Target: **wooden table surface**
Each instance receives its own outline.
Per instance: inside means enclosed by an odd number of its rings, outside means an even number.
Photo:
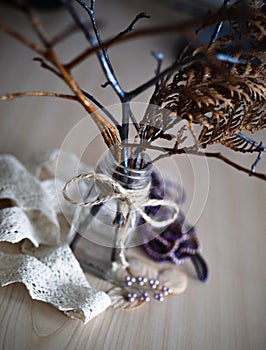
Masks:
[[[162,303],[150,303],[135,311],[108,310],[85,325],[76,320],[69,319],[51,306],[44,303],[31,300],[24,286],[18,284],[0,288],[0,348],[4,350],[21,349],[174,349],[227,350],[264,349],[266,341],[266,308],[265,229],[266,186],[263,181],[249,177],[213,159],[209,164],[210,180],[202,179],[203,186],[208,182],[208,194],[206,204],[197,209],[197,197],[193,202],[193,207],[199,217],[197,229],[210,270],[209,280],[205,283],[198,281],[189,261],[181,268],[188,273],[188,288],[183,294],[172,297]],[[23,161],[35,153],[62,147],[62,143],[67,139],[71,151],[80,153],[80,139],[93,144],[96,129],[88,122],[89,127],[78,134],[70,131],[86,116],[79,105],[72,102],[46,98],[28,98],[0,102],[0,152],[13,154]],[[39,63],[32,60],[36,55],[12,39],[0,33],[0,93],[36,90],[67,91],[63,84],[49,72],[41,69]],[[175,40],[171,37],[143,38],[114,47],[111,51],[112,62],[124,87],[130,89],[152,76],[156,65],[150,54],[150,50],[163,50],[168,60],[174,50]],[[116,1],[97,1],[97,10],[104,36],[108,37],[125,27],[137,13],[147,9],[152,15],[151,23],[176,18],[177,13],[151,1],[120,2]],[[105,82],[95,57],[91,57],[74,72],[81,86],[97,96],[108,106],[119,102],[109,87],[103,89],[99,86]],[[31,35],[31,31],[22,14],[18,14],[8,5],[0,5],[0,20],[11,25],[25,35]],[[58,24],[68,23],[68,16],[63,12],[56,11],[42,13],[43,24],[52,33],[59,29]],[[69,44],[62,44],[59,48],[61,57],[66,61],[86,43],[74,35]],[[94,164],[105,148],[100,141],[99,147],[89,148],[82,157],[88,163]],[[191,192],[189,171],[184,168],[182,175],[189,198]],[[182,161],[172,162],[167,170],[174,178],[176,169]],[[138,102],[146,102],[148,93],[139,96]],[[265,172],[265,160],[258,170]],[[94,279],[88,276],[89,283],[94,284]],[[245,161],[250,165],[252,157]]]

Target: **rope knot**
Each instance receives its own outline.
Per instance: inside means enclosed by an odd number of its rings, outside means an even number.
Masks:
[[[63,191],[63,195],[66,200],[74,205],[82,206],[82,207],[99,205],[115,199],[122,201],[127,205],[127,211],[129,214],[131,210],[136,210],[146,222],[157,228],[162,228],[167,226],[174,222],[179,213],[179,207],[174,201],[161,199],[148,199],[149,187],[147,185],[144,189],[138,190],[126,189],[115,180],[107,175],[98,173],[89,173],[85,174],[81,174],[74,177],[65,184]],[[82,180],[92,180],[97,183],[98,193],[98,199],[89,201],[82,201],[84,202],[77,201],[71,198],[68,193],[71,186]],[[170,208],[173,210],[170,217],[163,220],[156,220],[148,216],[145,211],[145,207],[156,207],[159,206]]]

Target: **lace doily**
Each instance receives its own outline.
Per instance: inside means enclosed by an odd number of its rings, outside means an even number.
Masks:
[[[70,317],[81,319],[85,323],[106,309],[110,304],[110,298],[103,291],[98,291],[90,286],[70,248],[65,244],[60,245],[60,229],[56,214],[62,207],[60,200],[55,194],[62,191],[56,191],[56,187],[61,186],[64,182],[49,180],[41,181],[33,175],[14,157],[10,155],[1,155],[0,160],[0,205],[2,201],[2,209],[0,209],[0,241],[15,243],[27,239],[21,247],[21,254],[8,254],[0,251],[0,285],[4,286],[17,282],[25,283],[31,298],[50,303]],[[31,165],[31,172],[37,175],[45,164],[50,173],[55,174],[57,151],[41,156],[39,162],[37,157]],[[3,201],[8,201],[8,205],[3,205]]]

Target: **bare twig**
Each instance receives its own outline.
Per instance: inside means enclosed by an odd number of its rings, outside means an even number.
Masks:
[[[23,92],[13,93],[2,95],[0,95],[0,100],[13,100],[13,99],[25,97],[30,96],[36,96],[53,97],[71,100],[76,100],[77,102],[77,98],[75,95],[63,94],[56,93],[52,92],[38,91],[29,91],[27,92]]]
[[[51,66],[46,63],[44,59],[39,57],[36,57],[32,60],[39,62],[40,62],[41,67],[52,72],[52,73],[60,78],[62,78],[59,72]]]
[[[249,175],[263,180],[266,181],[266,174],[253,172],[249,169],[242,166],[227,158],[220,153],[217,153],[205,152],[204,155],[209,158],[215,158],[220,160],[238,170],[246,173]],[[196,154],[199,155],[201,154]]]
[[[104,45],[99,32],[98,29],[94,13],[94,5],[96,1],[92,0],[90,6],[82,0],[76,0],[86,11],[90,18],[96,39],[96,44],[91,35],[88,31],[84,26],[81,19],[69,1],[66,1],[66,4],[72,16],[83,31],[86,37],[89,41],[92,46],[98,45],[97,55],[107,80],[107,84],[103,85],[105,86],[110,84],[120,99],[123,104],[122,123],[121,128],[119,128],[120,132],[121,140],[126,142],[128,140],[129,128],[129,120],[131,119],[136,128],[138,129],[138,124],[130,108],[129,103],[131,99],[125,92],[121,87],[117,78],[114,72],[114,70],[110,61],[107,49]],[[125,30],[118,34],[118,39],[133,30],[134,26],[139,19],[148,17],[147,13],[141,13],[135,18]],[[124,154],[124,159],[126,159],[126,154]]]
[[[97,125],[102,133],[106,143],[109,148],[113,145],[120,142],[119,141],[116,134],[115,127],[113,126],[104,118],[98,113],[82,92],[78,85],[67,69],[65,67],[60,61],[53,50],[51,49],[48,57],[50,62],[54,64],[59,71],[62,76],[62,78],[73,92],[76,95],[77,99],[85,109],[90,115]],[[111,140],[109,137],[111,134]]]
[[[219,21],[221,22],[218,22],[213,33],[212,34],[211,38],[210,39],[208,47],[210,47],[217,39],[220,33],[223,26],[223,21]],[[231,0],[224,0],[221,10],[227,9],[226,8],[228,5],[230,1]]]
[[[77,25],[81,28],[87,40],[88,40],[92,47],[98,45],[97,56],[107,80],[108,84],[110,84],[120,99],[123,104],[124,100],[125,94],[120,85],[117,79],[112,66],[110,62],[108,54],[107,49],[102,46],[102,41],[98,30],[97,25],[94,14],[94,1],[91,1],[91,6],[87,5],[83,0],[76,0],[87,12],[90,18],[96,39],[93,38],[90,32],[84,24],[82,19],[74,8],[70,1],[66,0],[64,2],[71,15],[75,21]],[[123,117],[122,126],[118,128],[120,135],[122,141],[128,138],[128,126],[129,116],[123,113]],[[73,67],[66,65],[68,71]],[[125,124],[125,120],[127,121]]]
[[[24,12],[30,11],[27,14],[35,31],[38,32],[45,47],[44,49],[27,38],[8,27],[2,24],[0,25],[0,29],[15,38],[28,47],[39,54],[54,66],[58,73],[57,75],[67,84],[76,97],[76,99],[90,115],[98,127],[101,132],[106,143],[109,148],[115,144],[119,143],[116,133],[115,127],[111,124],[97,112],[92,104],[86,97],[82,92],[78,85],[68,70],[65,66],[60,60],[57,56],[50,43],[48,39],[44,35],[41,29],[39,29],[39,21],[34,11],[26,6],[23,8]]]
[[[102,66],[104,72],[107,79],[107,84],[104,85],[110,84],[120,99],[123,104],[122,107],[122,124],[120,129],[119,127],[121,139],[123,142],[127,142],[129,133],[129,122],[130,118],[133,122],[133,124],[138,130],[138,124],[131,110],[129,105],[130,99],[123,89],[122,89],[116,76],[114,70],[110,61],[107,49],[103,46],[103,42],[99,33],[94,13],[94,6],[95,2],[96,1],[92,0],[90,8],[85,2],[81,0],[76,0],[87,12],[90,17],[98,45],[99,45],[99,51],[97,51],[98,57]],[[119,33],[117,37],[121,37],[133,30],[134,26],[139,19],[148,17],[147,13],[142,13],[137,16],[123,32]],[[126,149],[124,149],[123,159],[126,161],[127,159]],[[95,46],[93,42],[91,41],[92,46]]]
[[[114,37],[107,39],[104,42],[101,46],[102,47],[108,48],[114,45],[120,44],[120,43],[140,37],[154,35],[159,33],[162,34],[166,34],[174,32],[178,32],[183,33],[187,32],[193,28],[195,24],[199,24],[202,22],[199,20],[192,20],[186,23],[178,24],[174,24],[163,26],[156,26],[143,29],[139,29],[131,32],[126,35],[127,36]],[[81,63],[91,55],[99,50],[100,46],[91,47],[85,50],[81,53],[75,58],[66,65],[71,69],[77,66]]]
[[[128,99],[131,100],[145,91],[149,88],[153,86],[164,77],[171,73],[172,73],[177,70],[188,66],[194,62],[196,61],[198,62],[202,60],[202,59],[206,59],[206,55],[202,52],[190,57],[186,58],[180,61],[175,62],[171,64],[171,65],[149,80],[135,89],[131,90],[131,91],[126,93]]]
[[[83,90],[82,89],[83,94],[90,100],[105,113],[105,115],[114,123],[112,124],[116,125],[118,129],[120,127],[119,124],[118,120],[106,109],[94,96]]]
[[[262,159],[263,153],[264,152],[260,151],[257,156],[255,161],[252,165],[251,168],[251,172],[254,173],[255,173],[256,168],[260,160]]]
[[[245,141],[249,143],[253,146],[257,147],[258,148],[254,150],[254,152],[258,152],[258,154],[255,161],[254,162],[251,167],[251,172],[254,173],[258,164],[262,158],[263,154],[266,153],[266,146],[263,146],[262,143],[259,143],[251,139],[245,135],[240,132],[238,132],[237,135],[241,138],[245,140]]]
[[[115,40],[119,39],[130,32],[134,30],[135,26],[136,23],[141,19],[146,18],[150,18],[150,17],[146,12],[143,12],[139,13],[126,29],[121,32],[114,38]]]
[[[23,44],[39,54],[43,56],[45,55],[45,50],[40,46],[24,36],[2,23],[0,23],[0,30],[13,37],[19,41]]]
[[[148,28],[137,29],[127,34],[126,36],[114,37],[107,39],[100,45],[89,48],[85,50],[70,62],[68,63],[68,67],[72,69],[77,66],[93,53],[97,52],[100,47],[108,48],[114,45],[120,44],[125,41],[132,40],[140,37],[156,35],[160,34],[161,35],[173,33],[182,33],[186,35],[187,33],[192,31],[196,26],[201,26],[201,29],[206,28],[214,24],[218,23],[222,21],[227,21],[239,19],[243,20],[248,19],[248,12],[242,9],[242,11],[232,8],[228,8],[228,10],[222,13],[214,14],[209,14],[207,18],[202,17],[198,17],[194,19],[181,23],[173,23],[165,25],[156,26],[152,26]],[[205,24],[202,27],[202,22]]]
[[[158,76],[160,74],[161,70],[161,68],[163,60],[164,57],[162,53],[158,53],[152,52],[151,53],[156,60],[157,64],[157,66],[154,73],[155,73],[155,76]],[[158,80],[157,83],[156,82],[155,87],[153,95],[151,98],[151,102],[153,100],[153,96],[155,96],[158,92],[160,85]]]
[[[110,62],[107,50],[104,46],[99,32],[95,18],[94,11],[94,1],[91,1],[91,6],[89,6],[82,0],[76,0],[86,11],[90,18],[95,36],[96,40],[92,38],[92,36],[84,24],[77,12],[69,1],[65,1],[66,5],[75,21],[79,25],[92,47],[98,46],[97,55],[107,80],[113,88],[119,97],[122,102],[124,98],[124,92],[119,83],[117,79],[112,66]]]
[[[234,168],[247,174],[263,180],[266,181],[266,174],[253,172],[249,169],[242,166],[227,158],[220,153],[218,152],[206,152],[198,151],[188,148],[175,149],[157,146],[152,145],[148,144],[138,144],[138,148],[148,149],[163,152],[157,158],[152,161],[152,163],[159,160],[173,155],[182,154],[189,154],[203,157],[214,158],[218,159],[229,165]],[[123,145],[125,147],[136,147],[136,144],[132,143],[128,143]]]
[[[16,2],[20,8],[27,16],[35,32],[45,47],[48,48],[52,45],[51,44],[49,40],[47,35],[43,29],[41,25],[38,17],[33,10],[28,4],[28,1],[26,0],[17,0]]]
[[[27,38],[5,25],[0,23],[0,30],[10,35],[21,42],[34,51],[40,54],[46,58],[46,53],[44,49],[37,44],[31,41]],[[46,96],[63,98],[68,99],[76,100],[76,97],[71,95],[66,95],[57,93],[38,91],[34,91],[30,92],[14,93],[0,96],[1,101],[2,100],[19,98],[27,96]],[[63,78],[58,71],[46,63],[43,58],[37,57],[33,59],[41,63],[42,68],[49,70],[60,78]],[[104,112],[115,125],[119,125],[118,121],[105,109],[103,107],[94,97],[92,102],[93,102],[104,111]],[[86,92],[82,91],[86,97],[92,100],[92,96]],[[52,39],[56,42],[58,40]]]

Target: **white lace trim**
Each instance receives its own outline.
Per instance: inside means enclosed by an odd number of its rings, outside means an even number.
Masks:
[[[10,155],[2,155],[0,158],[0,199],[9,199],[15,207],[2,209],[0,215],[6,219],[0,222],[1,241],[13,242],[9,238],[11,231],[13,236],[18,236],[14,239],[14,243],[24,238],[28,238],[37,246],[40,244],[57,245],[59,243],[60,231],[56,214],[52,200],[40,181],[28,172],[24,166],[14,157]]]
[[[110,299],[104,292],[98,291],[90,286],[71,250],[67,245],[63,245],[52,251],[50,253],[39,259],[33,256],[20,254],[8,254],[0,252],[0,282],[2,286],[17,282],[23,283],[27,288],[31,297],[34,299],[49,303],[53,305],[70,317],[81,319],[85,323],[106,309],[110,304]]]
[[[18,281],[25,284],[32,298],[46,302],[51,304],[71,317],[81,319],[85,323],[106,309],[110,304],[110,299],[103,291],[98,291],[90,286],[70,248],[66,244],[60,245],[60,229],[56,213],[68,211],[69,215],[73,214],[73,209],[64,205],[60,194],[64,181],[53,178],[42,182],[36,177],[29,173],[27,169],[14,157],[10,155],[0,155],[0,200],[9,200],[9,207],[0,208],[0,241],[15,243],[28,239],[21,246],[21,254],[8,254],[0,251],[0,281],[1,287]],[[55,151],[43,155],[39,158],[35,158],[30,167],[32,173],[39,174],[43,167],[55,177],[56,171],[56,163],[59,152]],[[77,165],[71,163],[75,159],[70,155],[63,153],[69,167]]]

